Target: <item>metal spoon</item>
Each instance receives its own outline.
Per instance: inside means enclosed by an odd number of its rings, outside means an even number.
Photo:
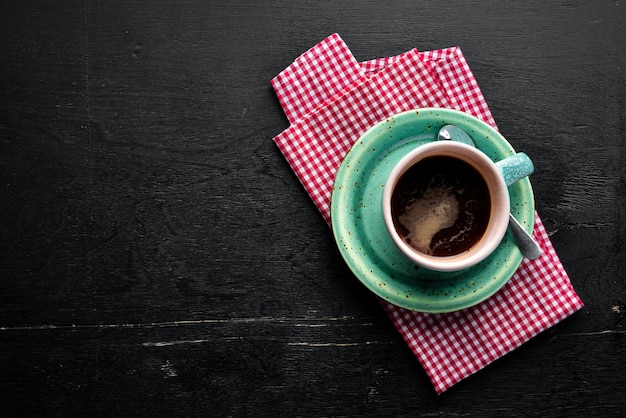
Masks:
[[[531,260],[538,258],[541,254],[541,249],[537,242],[534,239],[515,218],[511,213],[509,219],[509,228],[520,250],[525,257]],[[439,140],[452,140],[464,143],[475,147],[475,144],[471,137],[462,129],[454,125],[444,125],[439,131],[437,138]]]

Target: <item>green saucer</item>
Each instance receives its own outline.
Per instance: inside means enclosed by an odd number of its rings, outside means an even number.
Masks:
[[[412,310],[431,313],[452,312],[478,304],[496,293],[510,278],[519,266],[523,258],[509,231],[493,254],[481,263],[469,269],[457,272],[435,272],[416,265],[407,259],[393,243],[386,229],[382,213],[382,194],[385,181],[395,164],[411,149],[435,140],[438,131],[443,125],[452,124],[464,129],[474,140],[477,147],[496,162],[515,153],[513,148],[502,135],[485,123],[465,113],[447,109],[428,108],[405,112],[386,119],[369,129],[352,147],[338,170],[333,187],[331,206],[331,222],[334,236],[341,254],[352,271],[363,284],[377,295],[395,305]],[[509,187],[512,213],[530,233],[534,226],[534,200],[530,181],[526,178]]]

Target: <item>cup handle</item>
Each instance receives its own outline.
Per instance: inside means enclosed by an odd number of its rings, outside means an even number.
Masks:
[[[532,174],[534,170],[534,166],[530,158],[524,152],[520,152],[503,160],[501,160],[495,163],[498,168],[501,172],[507,185],[508,186]]]

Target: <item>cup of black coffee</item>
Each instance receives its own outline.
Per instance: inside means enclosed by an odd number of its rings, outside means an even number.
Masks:
[[[498,247],[507,230],[510,208],[510,201],[507,185],[502,174],[503,170],[525,170],[528,165],[532,171],[532,162],[510,157],[495,164],[488,156],[478,149],[456,141],[437,141],[417,147],[402,158],[392,170],[384,186],[382,208],[386,227],[393,241],[400,251],[418,265],[437,271],[456,271],[468,268],[484,260]]]

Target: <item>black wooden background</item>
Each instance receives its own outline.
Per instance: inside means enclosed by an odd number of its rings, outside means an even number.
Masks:
[[[626,263],[626,124],[626,4],[621,1],[383,1],[80,1],[42,2],[5,0],[0,3],[0,416],[402,416],[619,416],[626,407]],[[395,54],[414,48],[426,50],[460,45],[505,136],[534,159],[537,169],[532,178],[538,210],[586,308],[441,395],[436,395],[426,375],[376,301],[343,264],[328,229],[271,139],[288,125],[268,81],[312,45],[337,31],[360,61]]]

